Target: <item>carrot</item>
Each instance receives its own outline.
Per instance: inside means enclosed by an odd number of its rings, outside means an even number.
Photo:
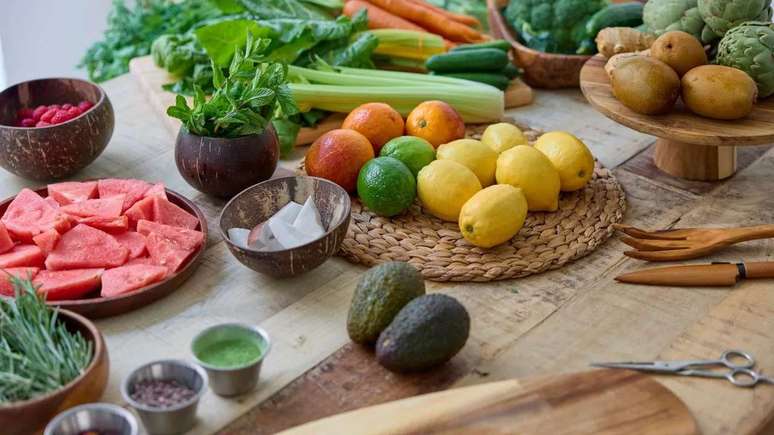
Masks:
[[[426,30],[406,20],[365,1],[355,0],[348,0],[343,9],[343,13],[347,16],[351,17],[361,10],[366,8],[368,17],[368,27],[371,29],[400,29],[420,31],[426,31]]]
[[[430,3],[423,0],[408,0],[413,3],[433,10],[447,17],[448,18],[470,27],[480,28],[481,24],[479,20],[475,17],[463,14],[458,14],[436,6]]]
[[[386,11],[417,24],[425,28],[431,32],[438,34],[454,42],[463,42],[470,43],[483,41],[485,38],[481,33],[471,28],[452,20],[441,14],[430,9],[415,4],[408,0],[367,0],[372,4],[378,6]]]

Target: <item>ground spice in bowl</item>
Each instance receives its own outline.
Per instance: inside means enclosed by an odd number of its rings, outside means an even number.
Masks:
[[[195,354],[199,360],[207,365],[219,368],[232,368],[245,366],[256,361],[263,355],[264,351],[260,345],[254,340],[246,338],[236,338],[219,341],[216,341],[204,347]]]
[[[168,408],[188,402],[196,397],[196,392],[175,380],[143,380],[134,384],[133,391],[131,398],[137,402],[150,407],[159,408]]]

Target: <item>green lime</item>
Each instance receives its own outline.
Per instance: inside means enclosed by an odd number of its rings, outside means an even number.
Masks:
[[[404,163],[392,157],[379,157],[369,161],[361,168],[357,182],[357,192],[363,204],[376,214],[389,217],[399,214],[408,208],[413,202],[416,196],[416,182],[414,176]]]
[[[396,158],[405,164],[411,171],[416,176],[421,169],[431,163],[435,158],[435,150],[429,142],[424,139],[413,136],[402,136],[391,140],[383,146],[380,152],[380,156],[387,156]]]

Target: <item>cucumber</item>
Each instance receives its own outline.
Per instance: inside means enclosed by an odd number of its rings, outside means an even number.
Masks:
[[[467,80],[478,82],[490,85],[502,90],[506,89],[510,83],[510,79],[501,73],[483,72],[445,72],[436,74],[440,76],[452,77]]]
[[[514,79],[520,76],[522,74],[519,70],[514,64],[510,63],[502,70],[502,74],[509,78],[510,79]]]
[[[489,48],[451,52],[432,56],[426,62],[426,68],[433,71],[440,72],[469,71],[501,71],[509,62],[508,56],[503,50]]]
[[[467,44],[459,45],[455,47],[450,50],[451,52],[471,50],[475,49],[484,48],[493,48],[501,50],[507,52],[511,50],[511,46],[509,42],[505,40],[494,40],[494,41],[472,44]]]
[[[586,34],[587,38],[594,39],[599,31],[608,27],[636,27],[643,24],[643,4],[638,2],[631,2],[627,3],[613,4],[602,9],[592,16],[586,24]]]

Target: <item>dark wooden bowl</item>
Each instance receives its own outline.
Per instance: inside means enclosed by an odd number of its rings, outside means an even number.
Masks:
[[[42,429],[57,414],[75,406],[98,401],[105,390],[108,381],[109,367],[108,351],[104,339],[99,331],[91,321],[75,313],[65,310],[60,310],[59,317],[65,324],[68,330],[80,332],[88,341],[92,342],[94,355],[92,361],[82,374],[60,389],[26,401],[13,403],[8,405],[0,405],[0,426],[4,435],[26,435],[34,433]]]
[[[193,187],[203,193],[223,198],[230,198],[252,185],[269,179],[275,171],[279,157],[279,145],[277,135],[271,125],[262,134],[246,136],[232,139],[196,136],[181,128],[176,141],[175,158],[178,170],[185,180]]]
[[[102,153],[112,136],[114,125],[114,113],[111,103],[103,89],[97,85],[84,80],[67,78],[51,78],[28,81],[9,87],[0,94],[0,165],[8,171],[25,178],[44,181],[66,178],[76,173],[90,164]],[[78,117],[61,124],[38,128],[14,127],[17,110],[24,107],[33,108],[39,105],[62,104],[66,103],[77,104],[84,99],[94,103],[94,107]]]
[[[208,232],[206,217],[194,203],[178,193],[167,189],[166,191],[169,201],[177,205],[198,218],[199,222],[198,230],[204,233],[204,242],[197,252],[190,258],[182,270],[160,282],[120,295],[109,297],[103,297],[99,296],[74,300],[62,300],[49,302],[50,305],[62,307],[92,319],[111,317],[141,308],[174,292],[195,272],[199,265],[206,247]],[[0,203],[0,217],[4,214],[13,199],[13,196]],[[36,189],[36,191],[40,196],[47,197],[47,188]]]
[[[569,55],[541,52],[522,45],[519,41],[501,13],[501,3],[497,0],[487,0],[489,25],[492,35],[496,38],[507,40],[513,48],[514,58],[514,64],[524,70],[523,80],[533,87],[551,89],[579,87],[580,81],[580,72],[583,66],[591,57],[587,55]]]
[[[289,277],[299,275],[316,268],[338,252],[349,226],[351,210],[351,200],[346,191],[334,183],[320,178],[304,176],[296,176],[269,180],[251,187],[238,194],[226,205],[221,215],[219,225],[221,233],[231,252],[242,264],[258,272],[279,278]],[[319,239],[299,247],[277,251],[260,251],[243,248],[231,242],[228,237],[228,230],[232,228],[244,228],[251,229],[267,220],[292,200],[303,204],[310,195],[314,195],[315,204],[319,211],[323,225],[329,230]]]

